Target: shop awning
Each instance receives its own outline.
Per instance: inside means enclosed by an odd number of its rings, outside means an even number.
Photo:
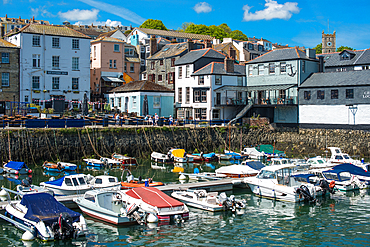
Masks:
[[[124,81],[116,77],[102,76],[101,79],[107,82],[117,82],[124,83]]]
[[[216,92],[231,91],[247,91],[247,87],[243,86],[224,86],[220,87],[214,90]]]

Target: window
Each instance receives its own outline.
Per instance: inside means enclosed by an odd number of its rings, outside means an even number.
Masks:
[[[171,67],[174,67],[175,65],[175,58],[171,58]]]
[[[194,95],[193,99],[194,103],[206,103],[207,101],[207,92],[206,90],[194,89]]]
[[[155,63],[153,60],[151,63],[151,68],[153,71]]]
[[[153,108],[160,108],[160,96],[154,96],[153,99]]]
[[[96,59],[96,46],[94,46],[94,59]]]
[[[195,119],[201,120],[205,120],[207,118],[206,113],[206,109],[204,108],[198,108],[196,109],[195,110]]]
[[[181,105],[182,101],[182,88],[178,88],[178,103],[180,103]]]
[[[304,91],[304,99],[306,100],[310,100],[311,98],[311,91]]]
[[[281,62],[280,65],[280,73],[286,73],[286,62]]]
[[[34,35],[32,39],[32,46],[35,46],[40,47],[40,36]]]
[[[40,59],[40,55],[38,54],[33,54],[32,57],[33,61],[32,62],[32,67],[35,68],[40,68],[40,61],[41,63]]]
[[[249,65],[248,68],[249,74],[250,76],[253,75],[253,65]]]
[[[2,53],[1,62],[4,63],[9,63],[9,53],[4,52]]]
[[[120,49],[119,44],[114,44],[114,52],[120,52]]]
[[[121,102],[121,97],[119,97],[117,98],[118,102],[118,107],[121,108],[122,102],[121,104],[122,100]]]
[[[248,49],[253,50],[254,46],[253,48],[253,44],[248,44]]]
[[[32,103],[36,105],[40,105],[39,99],[35,98],[32,98]]]
[[[72,89],[74,90],[78,90],[79,88],[79,78],[72,78]]]
[[[136,107],[137,103],[136,100],[136,96],[132,96],[132,108],[136,108],[137,106]]]
[[[2,75],[2,86],[4,87],[8,87],[10,84],[10,76],[9,72],[3,72]]]
[[[52,69],[59,69],[59,56],[52,56]]]
[[[40,77],[38,76],[32,76],[32,89],[40,89]]]
[[[237,79],[237,85],[239,86],[243,86],[243,77],[242,76],[238,76]]]
[[[269,74],[275,74],[275,63],[270,63],[269,66]]]
[[[215,85],[222,85],[222,76],[220,75],[215,75]]]
[[[218,109],[213,109],[212,115],[212,119],[220,119],[220,110]]]
[[[258,66],[258,74],[260,75],[264,75],[264,66],[265,65],[261,64],[259,65]]]
[[[130,72],[133,72],[131,73],[135,72],[134,65],[134,63],[131,63],[130,66]]]
[[[354,97],[354,90],[352,89],[346,89],[346,99],[353,99]]]
[[[176,72],[172,72],[170,73],[169,74],[169,84],[173,84],[174,83],[175,73]]]
[[[113,60],[113,68],[117,68],[116,64],[116,60]]]
[[[206,103],[207,101],[207,91],[206,90],[202,90],[201,93],[201,102]]]
[[[186,78],[189,78],[190,74],[190,66],[188,65],[186,65]]]
[[[163,65],[163,60],[160,60],[160,65]]]
[[[198,79],[198,85],[204,85],[204,76],[199,76]]]
[[[133,56],[134,54],[134,49],[132,48],[125,48],[125,55],[128,56]]]
[[[72,49],[79,49],[79,39],[72,39]]]
[[[338,90],[331,90],[331,99],[338,99]]]
[[[181,79],[182,77],[182,67],[178,67],[178,78]]]
[[[29,96],[27,95],[26,94],[24,100],[25,98],[25,102],[28,102],[29,100]]]
[[[302,61],[302,73],[305,73],[305,61]]]
[[[77,57],[72,57],[72,70],[79,70],[79,58]]]
[[[127,72],[127,66],[125,62],[124,65],[124,72]]]
[[[59,89],[59,85],[60,79],[59,77],[52,77],[52,89],[57,89],[55,90]]]
[[[186,102],[185,103],[189,104],[190,102],[190,87],[186,87]]]
[[[111,59],[109,62],[109,68],[112,68],[113,66],[113,61]]]
[[[52,48],[60,48],[60,38],[56,37],[52,37]]]
[[[324,99],[325,97],[325,91],[323,90],[317,90],[317,99]]]
[[[262,51],[263,50],[263,46],[259,45],[258,47],[258,51]]]
[[[342,60],[350,60],[350,57],[346,52],[342,54],[341,59]]]
[[[158,81],[162,82],[163,78],[162,75],[158,75]]]

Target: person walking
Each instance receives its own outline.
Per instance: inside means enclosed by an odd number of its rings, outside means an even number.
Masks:
[[[154,120],[155,123],[153,124],[156,126],[158,126],[159,115],[158,117],[157,113],[155,113]]]
[[[149,125],[154,125],[153,121],[152,116],[149,115],[149,119],[148,122],[149,120]]]
[[[173,124],[173,118],[170,114],[169,121],[169,125],[172,126]]]

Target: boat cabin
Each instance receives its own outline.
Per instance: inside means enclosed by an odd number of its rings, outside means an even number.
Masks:
[[[271,165],[283,165],[292,164],[291,160],[290,160],[286,158],[272,158],[271,161]]]
[[[284,164],[286,165],[272,166],[267,166],[261,170],[259,174],[255,177],[261,179],[276,179],[276,180],[279,185],[292,186],[299,186],[300,184],[298,180],[293,176],[295,166],[290,164]]]

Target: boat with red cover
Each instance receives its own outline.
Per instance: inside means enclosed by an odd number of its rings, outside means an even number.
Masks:
[[[169,196],[156,188],[152,187],[143,187],[139,188],[135,188],[125,192],[126,197],[125,200],[130,203],[134,203],[140,207],[144,212],[151,213],[157,216],[158,220],[164,222],[169,222],[172,220],[178,221],[185,220],[189,218],[189,211],[187,206],[183,203]]]
[[[112,159],[117,161],[121,162],[122,166],[133,166],[137,165],[137,162],[135,158],[126,156],[121,154],[115,153],[112,154]]]

